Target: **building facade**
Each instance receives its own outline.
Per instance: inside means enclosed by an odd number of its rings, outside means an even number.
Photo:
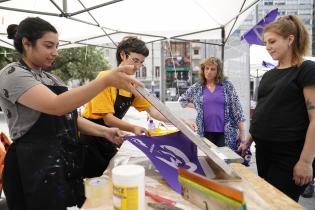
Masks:
[[[290,15],[295,15],[299,16],[304,23],[309,32],[310,40],[312,40],[313,12],[313,0],[261,0],[256,6],[252,13],[248,16],[238,29],[234,33],[235,35],[240,37],[242,35],[246,32],[252,27],[267,14],[267,13],[276,8],[278,8],[279,16]]]

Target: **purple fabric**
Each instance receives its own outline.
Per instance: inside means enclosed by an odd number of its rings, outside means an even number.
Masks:
[[[213,93],[209,92],[211,91],[206,87],[203,88],[203,111],[204,127],[204,131],[207,132],[224,132],[224,93],[223,86],[221,85],[217,85],[217,86]]]
[[[262,66],[267,67],[265,68],[270,68],[271,69],[275,67],[275,65],[271,63],[264,61],[262,61]]]
[[[181,167],[189,171],[199,173],[197,174],[205,175],[203,170],[199,162],[197,155],[197,148],[195,144],[188,139],[185,135],[180,132],[176,132],[168,135],[162,136],[158,136],[150,137],[142,135],[136,136],[125,136],[124,139],[130,142],[143,152],[151,161],[160,174],[165,180],[172,189],[179,193],[181,192],[181,188],[178,179],[177,167]]]
[[[245,39],[249,44],[264,45],[262,37],[262,34],[264,26],[273,21],[274,21],[278,14],[278,8],[275,9],[271,11],[261,20],[251,29],[243,35],[241,36],[241,40]]]

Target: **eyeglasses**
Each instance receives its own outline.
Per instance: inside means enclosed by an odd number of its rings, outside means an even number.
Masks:
[[[145,66],[144,61],[141,61],[137,58],[133,57],[129,55],[128,56],[128,60],[129,58],[132,62],[140,67],[144,67]]]

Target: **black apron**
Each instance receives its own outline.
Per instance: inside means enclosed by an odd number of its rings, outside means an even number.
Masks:
[[[107,167],[109,163],[112,158],[117,152],[118,146],[106,139],[105,138],[92,136],[81,134],[79,139],[84,146],[85,156],[85,160],[83,173],[85,178],[89,178],[94,177],[101,176]],[[119,95],[119,91],[117,88],[116,98],[114,106],[115,111],[114,116],[120,119],[123,118],[130,107],[134,99],[134,96],[130,97],[127,97]],[[105,126],[110,127],[105,124],[103,119],[87,119],[101,125]]]
[[[66,207],[78,205],[80,207],[85,202],[83,179],[82,174],[83,152],[83,147],[78,141],[77,118],[78,117],[77,110],[62,116],[56,116],[42,113],[37,121],[26,134],[12,143],[6,155],[3,173],[3,189],[5,193],[8,206],[10,210],[64,210]],[[67,87],[59,86],[46,86],[57,94],[67,91]]]

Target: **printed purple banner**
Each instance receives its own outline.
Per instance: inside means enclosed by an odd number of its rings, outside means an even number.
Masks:
[[[124,139],[130,142],[143,152],[151,161],[160,174],[162,176],[172,189],[179,193],[181,192],[181,188],[178,179],[177,167],[181,167],[189,171],[197,173],[201,175],[205,175],[205,174],[199,162],[197,155],[197,148],[195,144],[188,139],[185,135],[180,132],[176,132],[168,135],[150,137],[142,135],[134,136],[125,136]]]
[[[265,68],[270,68],[271,69],[275,67],[275,65],[266,61],[262,61],[262,66],[267,67]]]
[[[241,40],[245,39],[249,44],[264,45],[262,35],[264,26],[273,21],[274,21],[278,14],[278,8],[275,9],[271,11],[261,20],[251,29],[243,35],[241,36]]]

